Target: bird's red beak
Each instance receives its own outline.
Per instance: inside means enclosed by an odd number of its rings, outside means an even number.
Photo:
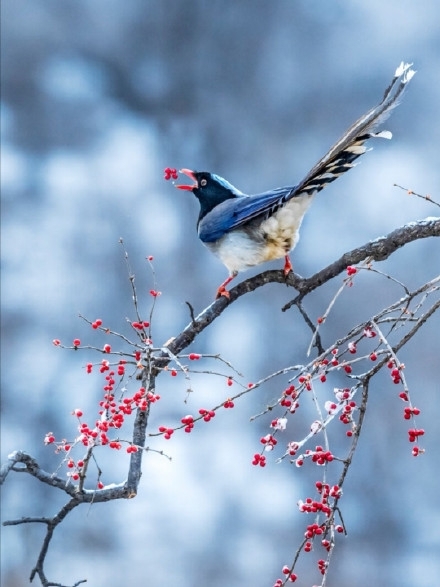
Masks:
[[[180,168],[179,173],[184,174],[194,181],[195,183],[191,185],[179,185],[175,184],[175,187],[182,190],[192,191],[193,189],[198,188],[198,182],[194,172],[188,169],[181,169]]]

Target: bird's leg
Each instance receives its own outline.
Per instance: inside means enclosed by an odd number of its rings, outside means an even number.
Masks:
[[[289,273],[293,270],[293,267],[288,254],[285,256],[284,274],[287,277]]]
[[[234,272],[230,274],[230,275],[219,287],[217,291],[216,299],[217,299],[223,296],[229,299],[230,296],[229,291],[226,290],[226,286],[237,276],[238,272]]]

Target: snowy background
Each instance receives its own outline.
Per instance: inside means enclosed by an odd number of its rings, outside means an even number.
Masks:
[[[102,385],[99,375],[86,375],[82,366],[95,355],[57,350],[51,340],[58,337],[69,346],[74,337],[99,346],[104,341],[77,317],[79,313],[127,334],[126,317],[134,319],[130,288],[119,238],[123,237],[136,278],[143,314],[148,312],[153,281],[145,256],[153,254],[158,289],[162,291],[154,318],[154,340],[159,346],[189,323],[188,300],[198,312],[208,305],[227,271],[198,241],[195,226],[199,206],[194,197],[162,180],[166,166],[215,171],[249,194],[298,181],[357,117],[378,102],[398,63],[411,60],[418,71],[401,104],[384,127],[394,132],[393,141],[378,141],[359,167],[328,187],[315,201],[304,222],[300,242],[292,257],[296,272],[307,277],[347,251],[408,222],[436,214],[436,209],[392,186],[396,183],[436,197],[439,184],[440,10],[437,3],[399,0],[360,2],[295,0],[226,2],[172,2],[165,0],[5,0],[2,4],[2,463],[11,450],[22,449],[34,454],[49,471],[60,461],[41,441],[50,429],[58,438],[76,433],[72,409],[81,407],[93,420]],[[172,461],[153,453],[146,455],[139,495],[135,500],[80,508],[57,530],[46,565],[49,579],[69,584],[86,576],[92,586],[139,585],[189,587],[270,587],[299,544],[307,520],[297,512],[296,500],[309,494],[316,475],[281,463],[271,454],[265,470],[249,465],[269,420],[248,421],[276,397],[285,382],[279,381],[258,390],[189,435],[176,433],[171,441],[152,440],[152,447],[166,450]],[[396,390],[387,377],[376,378],[365,428],[341,504],[350,538],[340,540],[329,578],[329,586],[435,587],[440,573],[440,510],[438,506],[439,426],[438,315],[401,354],[416,405],[421,407],[427,455],[412,459]],[[244,382],[255,381],[280,367],[303,362],[310,335],[296,311],[281,314],[280,307],[292,297],[292,290],[272,285],[239,300],[189,350],[201,353],[220,353],[244,374]],[[162,377],[159,383],[162,404],[152,416],[152,426],[175,423],[182,415],[215,405],[230,393],[223,380],[200,375],[192,380],[194,391],[187,405],[184,378]],[[324,332],[329,343],[371,309],[381,309],[401,292],[383,279],[365,277],[337,307]],[[2,529],[2,584],[7,587],[25,586],[41,544],[44,528],[28,526]],[[66,499],[30,478],[14,475],[2,490],[2,519],[53,514]],[[430,239],[407,246],[379,267],[414,288],[439,273],[440,243]],[[123,481],[128,457],[103,450],[100,459],[106,483]],[[337,281],[306,302],[311,315],[320,316],[341,281]],[[301,586],[320,582],[310,563]],[[314,418],[305,410],[301,418]]]

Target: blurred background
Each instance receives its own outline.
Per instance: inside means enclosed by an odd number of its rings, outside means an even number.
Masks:
[[[400,61],[413,61],[417,73],[399,107],[384,127],[393,132],[393,141],[377,141],[360,166],[330,186],[316,198],[304,222],[300,242],[292,256],[295,271],[307,277],[348,251],[401,225],[437,213],[434,207],[392,186],[396,183],[436,198],[439,184],[440,9],[434,0],[421,4],[403,0],[322,3],[308,0],[179,2],[163,0],[5,0],[2,4],[2,89],[1,96],[2,200],[2,462],[16,448],[30,452],[50,472],[61,462],[43,442],[46,431],[71,440],[77,430],[71,411],[80,407],[93,423],[102,390],[102,376],[84,374],[84,363],[102,358],[86,351],[71,352],[53,347],[54,337],[69,345],[76,336],[86,345],[119,344],[99,335],[77,317],[79,312],[131,337],[125,318],[135,319],[120,237],[124,240],[136,278],[141,311],[147,319],[153,286],[162,292],[153,317],[153,341],[160,346],[190,321],[187,300],[198,313],[210,303],[227,270],[198,241],[195,226],[199,207],[192,194],[179,192],[162,178],[166,166],[215,171],[247,193],[296,183],[356,118],[378,102]],[[311,494],[320,470],[275,463],[278,453],[269,454],[265,470],[250,465],[272,416],[249,423],[285,387],[286,377],[259,389],[190,434],[176,433],[170,441],[151,438],[151,446],[172,456],[172,461],[153,453],[146,454],[138,498],[77,509],[56,532],[47,561],[48,578],[67,585],[86,577],[90,585],[173,585],[181,587],[270,587],[293,555],[309,520],[297,510],[296,501]],[[329,586],[434,587],[440,573],[440,511],[438,506],[439,426],[439,316],[435,316],[400,354],[415,404],[421,408],[427,454],[419,459],[411,457],[402,405],[388,376],[375,379],[364,430],[341,504],[349,536],[340,540],[332,561]],[[283,314],[280,308],[294,295],[292,290],[273,284],[237,301],[188,350],[201,353],[220,353],[242,373],[244,385],[287,365],[305,363],[310,334],[296,310]],[[227,388],[224,379],[201,374],[192,378],[193,392],[188,399],[184,377],[161,376],[157,391],[163,397],[152,412],[151,426],[174,425],[183,415],[216,405],[239,387]],[[322,333],[328,345],[348,328],[402,295],[395,283],[367,274],[338,302]],[[44,528],[29,525],[2,529],[2,586],[25,586],[40,549]],[[2,519],[54,514],[67,499],[26,476],[11,475],[2,491]],[[414,288],[439,274],[440,243],[432,238],[409,245],[378,267]],[[98,455],[105,483],[124,481],[128,456],[103,449]],[[321,316],[341,281],[336,280],[306,301],[311,317]],[[315,552],[301,568],[301,585],[319,584]],[[315,414],[305,405],[295,425],[307,427]],[[214,361],[193,365],[200,369],[232,372]],[[280,446],[295,437],[294,426],[280,436]],[[144,257],[154,255],[155,278]],[[329,381],[328,393],[345,379]]]

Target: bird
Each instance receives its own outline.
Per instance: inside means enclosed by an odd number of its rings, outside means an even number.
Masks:
[[[415,73],[411,63],[402,62],[395,71],[392,81],[385,91],[381,102],[358,119],[297,185],[277,188],[248,196],[217,174],[204,171],[200,172],[184,168],[178,171],[192,180],[192,184],[175,184],[175,188],[193,192],[200,204],[200,211],[197,222],[198,235],[203,244],[219,258],[229,271],[227,279],[218,287],[216,298],[230,297],[227,285],[242,271],[272,260],[284,258],[284,273],[286,277],[293,270],[289,254],[298,243],[300,226],[315,194],[356,165],[355,161],[369,149],[365,144],[369,139],[378,138],[391,139],[391,132],[384,130],[377,132],[378,128],[398,104],[404,90]]]

